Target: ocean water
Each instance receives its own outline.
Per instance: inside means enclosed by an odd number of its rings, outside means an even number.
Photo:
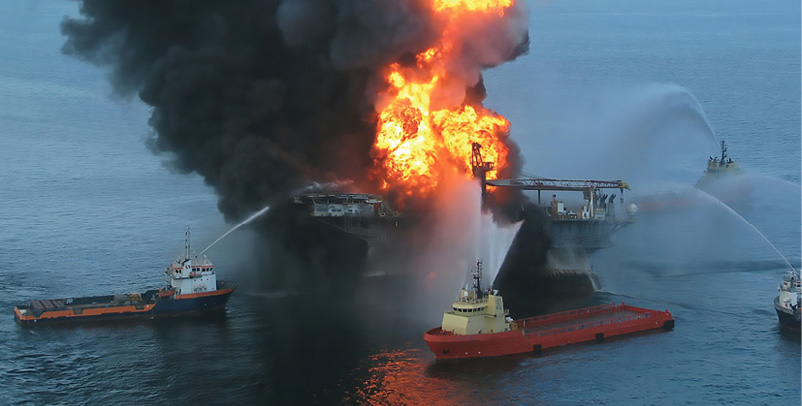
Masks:
[[[672,311],[677,321],[675,331],[634,335],[597,344],[560,348],[538,356],[524,355],[459,363],[436,363],[421,338],[424,330],[439,323],[441,309],[412,314],[388,296],[360,298],[331,306],[294,293],[243,286],[230,299],[225,314],[204,318],[25,329],[13,323],[12,306],[26,299],[135,291],[162,284],[161,269],[183,249],[184,230],[190,226],[195,247],[204,247],[231,228],[216,209],[216,197],[198,176],[173,173],[146,149],[148,108],[140,102],[113,97],[103,70],[62,55],[59,24],[66,15],[77,16],[78,3],[12,0],[0,3],[0,214],[0,309],[7,311],[0,323],[0,405],[125,404],[433,404],[800,405],[800,336],[780,330],[772,304],[778,283],[789,266],[800,267],[800,4],[791,2],[710,1],[529,1],[531,52],[486,73],[487,105],[507,117],[527,162],[524,171],[543,176],[628,179],[634,196],[643,191],[688,193],[724,138],[746,174],[724,187],[742,198],[728,206],[711,196],[689,210],[639,214],[638,222],[615,234],[615,247],[595,253],[591,259],[601,283],[595,302],[618,301]],[[243,227],[208,251],[222,278],[249,280],[251,252],[260,249],[253,233]]]

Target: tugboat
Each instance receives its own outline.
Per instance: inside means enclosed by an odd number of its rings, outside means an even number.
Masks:
[[[666,331],[674,328],[674,319],[670,312],[651,310],[627,305],[623,303],[607,304],[516,320],[511,319],[498,292],[490,289],[483,291],[481,287],[482,267],[478,260],[476,266],[472,271],[472,286],[462,288],[451,309],[444,313],[441,326],[426,331],[423,338],[437,359],[457,359],[499,356],[531,352],[537,354],[547,348],[590,341],[602,342],[604,338],[664,327]]]
[[[778,288],[779,294],[774,301],[774,306],[778,316],[780,325],[786,328],[796,331],[800,331],[800,308],[802,304],[802,284],[798,272],[794,271],[789,271],[783,278],[781,284]]]
[[[689,189],[681,189],[648,195],[637,198],[637,204],[639,209],[644,212],[651,212],[682,209],[689,210],[705,201],[699,199],[698,191],[701,191],[714,197],[724,203],[735,208],[741,207],[749,202],[749,197],[752,192],[752,187],[746,178],[734,182],[735,175],[741,175],[742,171],[737,163],[726,154],[728,150],[725,142],[721,140],[721,157],[709,156],[706,169],[694,186],[697,190]]]
[[[721,142],[721,158],[711,156],[708,161],[706,169],[702,178],[697,182],[696,187],[699,189],[704,189],[713,181],[724,176],[738,174],[742,173],[737,163],[727,156],[727,148],[723,139]]]
[[[165,271],[168,276],[169,285],[163,288],[149,290],[143,293],[136,292],[101,296],[32,300],[20,304],[13,309],[16,321],[23,326],[46,323],[89,321],[132,318],[150,318],[175,315],[224,307],[229,297],[237,287],[236,283],[216,280],[214,265],[206,256],[191,258],[190,243],[190,231],[186,231],[186,253],[174,261]]]

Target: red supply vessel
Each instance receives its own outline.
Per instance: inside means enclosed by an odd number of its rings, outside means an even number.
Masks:
[[[604,338],[661,328],[671,330],[674,326],[674,319],[670,312],[653,310],[628,305],[624,303],[607,304],[516,320],[507,317],[508,312],[503,306],[502,298],[494,291],[481,291],[481,261],[477,261],[477,265],[472,274],[473,287],[462,289],[451,310],[445,312],[441,326],[428,330],[424,335],[424,339],[437,359],[456,359],[498,356],[530,352],[537,353],[547,348],[590,341],[602,342]]]

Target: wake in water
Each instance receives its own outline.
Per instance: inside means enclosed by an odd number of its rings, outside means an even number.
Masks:
[[[255,213],[245,220],[235,226],[217,239],[208,246],[201,251],[198,255],[201,255],[213,246],[218,242],[230,234],[237,229],[253,220],[263,214],[269,210],[270,206],[267,206]]]

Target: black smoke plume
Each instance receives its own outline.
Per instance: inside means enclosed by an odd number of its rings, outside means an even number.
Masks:
[[[354,189],[374,193],[377,186],[368,179],[376,121],[373,98],[384,86],[378,71],[393,62],[408,63],[416,54],[432,46],[441,27],[423,0],[270,0],[216,1],[212,0],[138,1],[83,0],[80,4],[81,18],[66,18],[60,27],[66,39],[62,52],[109,69],[109,78],[118,95],[135,95],[153,109],[149,122],[154,131],[148,144],[155,153],[166,153],[172,166],[181,171],[199,173],[219,196],[218,207],[228,220],[238,220],[312,182],[351,181]],[[312,257],[319,266],[345,260],[352,251],[359,257],[367,248],[361,243],[338,240],[334,233],[304,234],[286,222],[294,216],[278,216],[283,210],[270,210],[271,224],[262,228],[278,230],[274,235],[300,264]],[[477,71],[510,60],[527,51],[526,11],[518,5],[504,15],[517,30],[493,28],[461,53],[459,60],[478,59]],[[466,84],[466,103],[480,103],[486,93],[480,77],[478,81]],[[511,141],[513,169],[522,166],[518,149]],[[312,249],[330,244],[338,254]]]

